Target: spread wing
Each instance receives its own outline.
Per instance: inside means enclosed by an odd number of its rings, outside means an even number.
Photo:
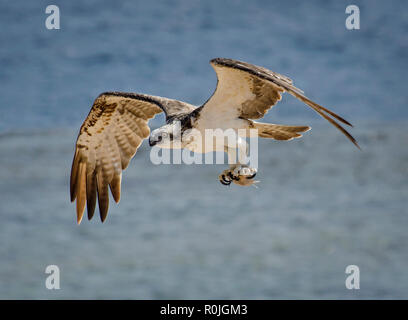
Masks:
[[[89,220],[93,217],[98,197],[100,215],[102,222],[106,219],[109,203],[108,185],[110,187],[113,197],[116,202],[120,201],[122,171],[126,168],[143,140],[149,136],[150,132],[148,121],[158,113],[165,112],[167,118],[183,113],[188,113],[194,110],[194,106],[175,100],[132,93],[108,92],[100,95],[95,101],[87,117],[81,127],[77,140],[75,154],[72,165],[70,183],[71,202],[76,200],[77,222],[81,223],[86,203]]]
[[[217,74],[218,82],[216,90],[213,95],[205,104],[201,112],[207,114],[212,113],[221,116],[228,117],[250,119],[257,119],[262,118],[271,107],[281,100],[281,94],[286,91],[305,103],[338,129],[352,142],[359,148],[356,141],[335,119],[347,125],[352,126],[349,122],[333,112],[321,106],[307,98],[302,91],[294,86],[292,80],[287,77],[264,68],[236,60],[220,58],[217,58],[210,61]]]

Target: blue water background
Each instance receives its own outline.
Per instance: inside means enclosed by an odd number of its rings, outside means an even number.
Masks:
[[[408,33],[407,1],[353,1],[361,10],[361,29],[352,31],[345,29],[345,8],[350,1],[65,1],[10,1],[0,0],[0,298],[251,298],[378,298],[408,298],[407,212],[408,180],[408,152],[407,145],[408,95],[406,84]],[[363,148],[361,153],[333,128],[294,98],[287,95],[266,117],[266,121],[288,124],[312,124],[313,130],[300,140],[289,142],[260,141],[259,189],[224,188],[216,179],[223,166],[154,166],[149,160],[149,148],[144,144],[124,175],[121,205],[111,204],[109,219],[103,225],[96,219],[75,225],[75,210],[68,198],[68,181],[76,134],[94,99],[101,92],[115,90],[139,92],[175,98],[199,105],[209,97],[216,85],[216,75],[207,61],[215,57],[229,57],[261,65],[288,76],[311,98],[341,114],[356,126],[352,131]],[[52,291],[45,289],[45,266],[57,264],[61,270],[61,290]],[[344,286],[346,265],[359,265],[361,273],[361,290],[347,290]],[[45,9],[48,4],[58,4],[61,15],[61,30],[47,30]],[[152,124],[157,127],[164,118],[160,115]]]

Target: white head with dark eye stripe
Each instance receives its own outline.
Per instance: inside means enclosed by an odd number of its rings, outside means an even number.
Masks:
[[[171,143],[175,137],[175,133],[174,126],[173,124],[168,124],[164,126],[159,128],[152,131],[149,138],[149,144],[151,147],[156,145],[157,146],[163,148],[171,148]]]

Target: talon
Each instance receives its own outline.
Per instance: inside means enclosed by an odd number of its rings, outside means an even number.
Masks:
[[[239,179],[239,175],[237,178],[237,176],[233,176],[230,170],[228,173],[228,175],[232,180],[239,181],[240,177]]]
[[[231,182],[231,180],[227,180],[226,176],[223,174],[222,177],[223,182],[227,183],[229,185]]]
[[[252,175],[245,178],[249,179],[253,179],[256,175],[257,174],[256,172]]]
[[[221,177],[220,182],[224,185],[230,185],[232,181],[228,180],[226,180],[226,178],[224,174],[222,174]]]

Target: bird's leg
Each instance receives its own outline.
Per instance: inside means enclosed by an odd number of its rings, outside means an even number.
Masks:
[[[238,164],[236,157],[236,148],[225,147],[225,150],[228,155],[228,161],[230,168],[225,170],[219,175],[219,179],[221,183],[225,185],[230,185],[232,181],[236,184],[243,186],[247,186],[251,185],[256,182],[252,179],[256,176],[257,170],[256,168],[252,168],[245,164],[244,163],[242,155],[238,154]]]
[[[232,173],[232,172],[235,168],[237,166],[236,161],[236,152],[235,148],[231,148],[226,145],[224,147],[224,151],[226,152],[228,157],[228,161],[230,168],[223,171],[218,177],[221,184],[226,185],[230,185],[232,181],[233,181],[235,177]]]

